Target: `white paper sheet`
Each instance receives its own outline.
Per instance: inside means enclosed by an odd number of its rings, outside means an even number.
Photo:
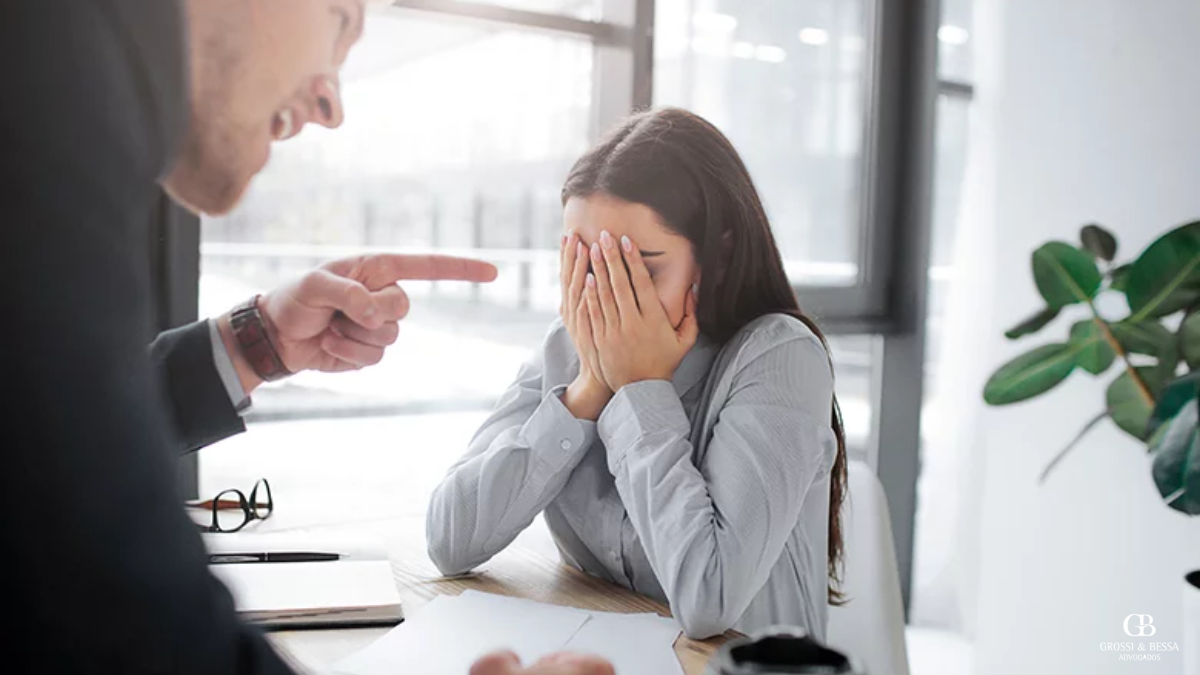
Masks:
[[[632,634],[637,633],[639,645],[660,643],[672,648],[681,632],[680,628],[674,620],[651,613],[640,613],[634,614],[581,610],[575,609],[598,621],[594,627],[590,621],[581,628],[580,632],[563,649],[577,651],[576,646],[586,640],[588,645],[603,644],[604,640],[595,639],[605,634],[613,635],[613,643],[622,643],[622,631]],[[466,597],[495,606],[497,612],[518,611],[524,607],[545,607],[545,604],[525,599],[484,593],[468,589],[459,597]]]
[[[512,650],[525,662],[531,662],[559,650],[589,618],[586,613],[545,605],[520,611],[496,612],[495,604],[459,597],[438,597],[377,642],[335,665],[334,672],[352,675],[394,675],[398,673],[420,673],[424,675],[467,675],[472,663],[485,654],[502,650]]]
[[[467,675],[471,664],[484,654],[505,649],[516,652],[526,665],[554,652],[571,651],[600,655],[614,663],[617,675],[678,675],[683,672],[672,647],[681,630],[674,621],[651,614],[634,615],[587,611],[467,590],[459,597],[439,597],[373,645],[335,665],[335,672],[350,675],[392,675],[396,673],[419,672],[423,675]]]
[[[599,613],[593,615],[585,625],[564,645],[563,650],[606,657],[613,664],[617,675],[683,675],[682,668],[674,651],[673,646],[680,632],[679,627],[674,622],[656,617],[625,616]]]

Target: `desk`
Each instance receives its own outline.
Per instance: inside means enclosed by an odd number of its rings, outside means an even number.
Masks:
[[[669,617],[667,608],[652,600],[626,589],[592,577],[516,543],[498,555],[471,576],[443,580],[427,556],[422,527],[414,522],[397,522],[387,537],[389,555],[406,614],[413,615],[437,595],[457,595],[468,589],[590,610],[632,613],[655,612]],[[355,629],[332,631],[296,631],[271,633],[270,637],[280,652],[298,671],[311,672],[327,669],[338,660],[366,646],[386,633],[386,629]],[[709,660],[719,646],[738,634],[732,631],[723,637],[701,642],[682,637],[675,643],[675,650],[687,675],[702,675]],[[378,533],[386,528],[372,527]]]

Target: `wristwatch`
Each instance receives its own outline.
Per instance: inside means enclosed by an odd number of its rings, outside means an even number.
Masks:
[[[264,319],[258,307],[262,295],[257,295],[234,309],[230,320],[233,333],[243,355],[259,377],[268,382],[278,381],[293,374],[284,364],[269,336]]]

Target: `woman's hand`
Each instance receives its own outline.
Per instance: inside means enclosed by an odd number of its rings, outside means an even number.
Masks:
[[[596,420],[613,395],[613,391],[604,380],[600,366],[598,351],[595,344],[590,317],[584,295],[588,264],[587,249],[573,233],[563,239],[561,255],[561,279],[562,295],[560,314],[580,358],[580,372],[563,397],[564,404],[573,415],[580,419]]]
[[[640,253],[628,237],[622,237],[620,248],[610,234],[603,231],[600,244],[592,246],[591,257],[595,274],[587,277],[585,284],[585,297],[603,378],[614,392],[630,383],[647,380],[670,380],[684,357],[696,342],[699,330],[695,314],[696,299],[693,292],[688,291],[684,316],[678,327],[672,326],[656,292]]]

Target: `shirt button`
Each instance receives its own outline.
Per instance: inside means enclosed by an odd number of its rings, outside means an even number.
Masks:
[[[570,450],[572,446],[571,440],[566,439],[562,439],[560,443],[561,449],[566,450]]]

